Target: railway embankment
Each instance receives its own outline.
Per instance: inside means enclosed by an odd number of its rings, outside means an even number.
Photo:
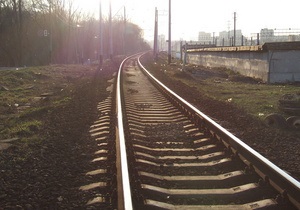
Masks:
[[[174,61],[173,65],[168,65],[166,55],[160,55],[158,61],[154,62],[152,58],[144,58],[147,68],[158,78],[171,89],[185,99],[196,106],[200,110],[214,119],[220,124],[257,151],[296,178],[300,181],[300,166],[299,162],[300,154],[298,149],[300,145],[300,131],[286,127],[270,127],[266,125],[264,121],[265,117],[274,112],[286,115],[279,109],[278,100],[285,94],[300,91],[299,85],[278,84],[274,85],[267,84],[260,80],[255,79],[238,74],[225,68],[206,68],[201,66],[193,65],[186,66],[184,71],[181,64]]]

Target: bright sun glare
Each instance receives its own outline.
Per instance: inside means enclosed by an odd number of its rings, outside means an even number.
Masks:
[[[254,0],[250,1],[230,0],[226,1],[222,0],[209,1],[189,0],[182,1],[176,0],[172,0],[172,36],[177,39],[183,38],[188,39],[197,39],[199,31],[211,32],[219,32],[233,29],[233,13],[236,12],[237,16],[237,29],[241,29],[243,33],[247,36],[251,33],[258,33],[263,28],[268,28],[272,29],[277,28],[300,28],[298,21],[300,17],[297,6],[297,0],[285,0],[285,3],[274,1],[268,1]],[[108,17],[109,3],[111,1],[112,9],[112,15],[122,15],[123,10],[121,9],[125,4],[126,8],[126,16],[128,20],[140,26],[144,31],[146,37],[151,37],[154,29],[154,15],[155,7],[157,7],[159,12],[159,33],[167,35],[168,13],[168,6],[169,0],[82,0],[72,0],[78,5],[78,9],[95,16],[97,19],[99,16],[99,5],[101,1],[102,7],[102,15]]]

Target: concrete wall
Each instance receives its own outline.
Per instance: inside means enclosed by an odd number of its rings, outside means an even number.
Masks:
[[[269,60],[270,66],[269,79],[270,83],[274,83],[277,82],[281,83],[290,82],[299,82],[300,80],[300,51],[298,50],[287,50],[283,51],[269,51],[269,55],[270,59]]]
[[[208,67],[224,67],[230,69],[243,75],[261,79],[264,81],[268,81],[268,71],[269,67],[268,62],[268,57],[266,53],[250,52],[198,52],[200,53],[187,54],[187,61],[188,63],[200,65]]]
[[[300,49],[295,50],[287,48],[283,49],[282,44],[280,47],[271,45],[266,45],[265,48],[261,47],[256,50],[246,49],[241,47],[221,48],[201,49],[188,51],[187,56],[187,63],[188,63],[210,67],[224,67],[230,69],[243,75],[261,79],[266,82],[273,83],[280,83],[300,81]]]

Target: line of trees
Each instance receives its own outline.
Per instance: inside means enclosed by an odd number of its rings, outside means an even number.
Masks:
[[[80,63],[86,61],[87,59],[94,60],[99,58],[100,40],[99,30],[100,24],[93,16],[83,13],[79,8],[75,8],[73,0],[0,0],[0,66],[10,66],[45,65],[51,63]],[[114,55],[128,54],[151,48],[144,41],[142,35],[142,30],[136,25],[122,19],[112,20],[112,27],[113,51]],[[109,57],[109,21],[105,17],[103,21],[103,35],[103,58]]]

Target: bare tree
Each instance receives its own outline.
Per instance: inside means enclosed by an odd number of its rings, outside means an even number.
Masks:
[[[10,66],[29,65],[43,65],[51,63],[71,63],[82,62],[88,59],[97,59],[100,46],[99,31],[99,20],[97,20],[90,14],[86,14],[74,6],[73,0],[0,0],[0,65]],[[141,30],[138,26],[130,23],[126,23],[126,28],[122,20],[113,20],[113,39],[115,55],[124,53],[124,43],[129,46],[127,52],[135,52],[146,46],[142,39]],[[108,20],[104,18],[102,34],[104,58],[108,55],[108,43],[109,38],[108,29]]]

